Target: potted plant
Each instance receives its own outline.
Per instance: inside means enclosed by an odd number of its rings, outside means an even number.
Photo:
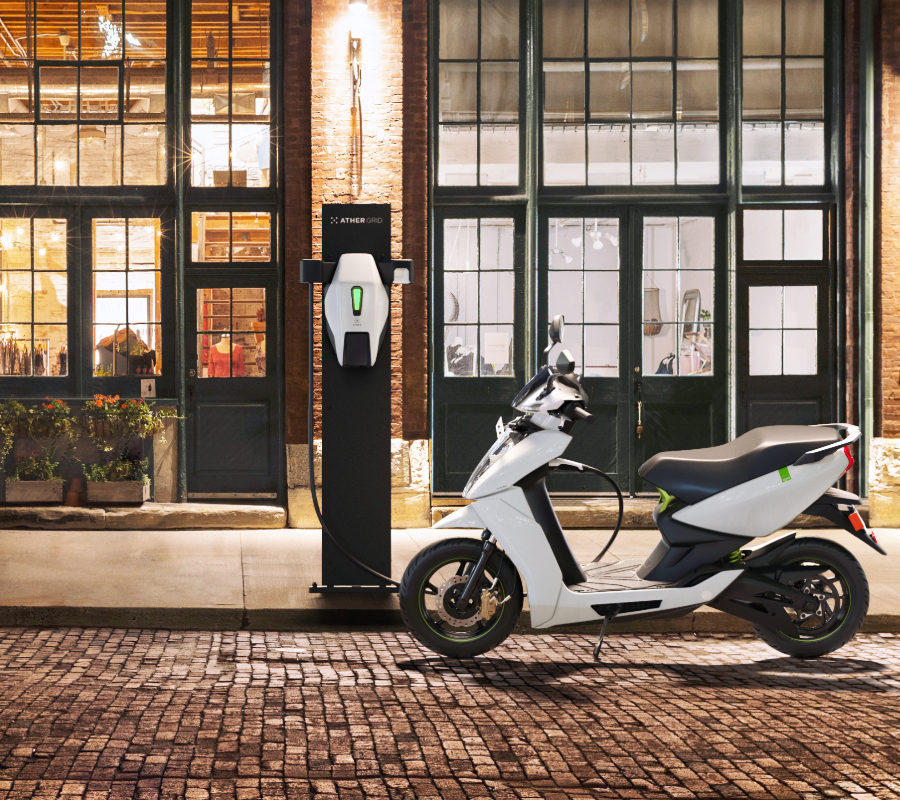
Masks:
[[[144,439],[162,431],[165,419],[176,415],[168,409],[154,410],[141,398],[131,399],[114,396],[97,395],[84,405],[82,420],[84,431],[97,448],[97,458],[92,464],[84,464],[84,472],[87,483],[87,502],[92,503],[141,503],[149,499],[150,487],[148,460],[141,458],[141,445]]]
[[[77,434],[70,408],[64,401],[47,397],[40,406],[28,409],[16,401],[7,401],[0,409],[0,434],[3,440],[0,450],[4,467],[15,437],[33,440],[36,447],[30,455],[17,455],[10,470],[4,469],[6,480],[6,502],[11,503],[42,502],[53,503],[62,501],[63,480],[60,471],[59,451],[61,442],[66,439],[66,449],[70,448]]]

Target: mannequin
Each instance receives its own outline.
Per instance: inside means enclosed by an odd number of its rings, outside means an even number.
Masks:
[[[245,369],[242,346],[231,341],[230,334],[223,333],[219,342],[212,346],[209,352],[209,377],[245,377]],[[229,373],[229,352],[231,356],[231,369]]]

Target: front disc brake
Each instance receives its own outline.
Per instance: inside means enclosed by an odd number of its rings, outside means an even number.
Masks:
[[[457,575],[450,578],[440,586],[437,597],[437,613],[441,621],[452,627],[459,628],[465,628],[484,621],[478,606],[473,603],[467,610],[456,610],[454,603],[462,592],[469,578],[465,576]]]

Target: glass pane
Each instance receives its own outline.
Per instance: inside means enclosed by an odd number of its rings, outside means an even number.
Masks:
[[[632,96],[633,118],[638,119],[667,119],[672,117],[672,63],[649,62],[645,63],[638,62],[632,65]]]
[[[823,185],[825,181],[825,147],[824,124],[820,122],[786,123],[785,132],[785,184],[790,185]]]
[[[784,338],[784,352],[783,375],[813,375],[817,373],[817,330],[785,330],[783,334]]]
[[[56,185],[67,186],[76,184],[77,159],[76,153],[77,141],[77,128],[73,125],[45,126],[38,133],[38,176],[40,185]]]
[[[473,376],[475,372],[475,360],[477,353],[477,338],[478,328],[474,326],[453,326],[444,327],[444,376]]]
[[[512,272],[488,272],[480,274],[479,310],[480,309],[479,319],[480,323],[505,323],[512,324],[514,320],[514,276]]]
[[[481,149],[480,185],[516,185],[519,181],[519,125],[505,124],[480,125]]]
[[[824,59],[796,58],[785,60],[785,118],[790,119],[822,119],[824,115]]]
[[[680,61],[677,66],[679,118],[683,120],[693,119],[718,120],[718,64],[714,61]]]
[[[477,126],[453,126],[441,125],[440,130],[439,146],[440,158],[438,177],[438,184],[443,185],[476,185],[477,181],[476,165],[477,157]]]
[[[780,55],[782,50],[781,45],[781,29],[782,13],[781,0],[743,0],[743,49],[744,55]]]
[[[584,354],[583,373],[585,377],[618,377],[618,327],[613,325],[604,325],[600,326],[590,325],[584,327]]]
[[[676,322],[678,317],[677,302],[677,286],[678,276],[676,271],[655,271],[645,270],[643,274],[643,323]],[[653,334],[652,330],[648,331],[645,325],[645,335]]]
[[[588,0],[588,57],[593,58],[628,58],[630,54],[628,41],[629,19],[629,0]]]
[[[67,327],[63,325],[34,325],[34,345],[33,374],[37,376],[57,377],[68,375],[69,360],[67,342]]]
[[[216,68],[216,58],[225,59],[229,58],[228,34],[229,20],[229,0],[202,0],[191,3],[191,28],[192,32],[191,57],[208,59],[208,67]]]
[[[626,185],[630,183],[629,142],[630,125],[590,126],[588,130],[588,151],[589,155],[588,182],[592,185]]]
[[[55,272],[44,271],[34,273],[34,316],[36,322],[65,324],[67,320],[67,299],[68,283],[67,274],[63,272]]]
[[[677,238],[678,226],[678,218],[647,218],[644,222],[644,244],[643,261],[644,269],[676,269],[678,264]]]
[[[228,212],[192,212],[192,245],[191,258],[193,262],[231,261],[230,244],[230,216]]]
[[[513,376],[513,326],[488,325],[480,327],[481,336],[480,341],[480,373],[481,377],[490,376]]]
[[[94,219],[93,224],[92,249],[93,253],[93,270],[126,270],[126,221],[122,219]]]
[[[229,331],[231,327],[231,290],[226,288],[197,289],[197,297],[198,309],[197,313],[198,327],[201,331]]]
[[[35,125],[6,125],[0,124],[0,185],[35,185]]]
[[[744,185],[779,185],[781,181],[781,123],[743,123],[742,128],[742,181]]]
[[[607,323],[616,324],[618,320],[618,273],[610,271],[590,271],[584,273],[584,318],[587,323]]]
[[[679,185],[696,184],[719,184],[719,125],[712,123],[691,123],[677,125],[677,151],[678,155],[677,180]]]
[[[269,55],[269,0],[232,0],[232,58],[248,58],[267,59]]]
[[[743,59],[743,118],[748,119],[781,119],[781,61],[772,59]]]
[[[117,125],[98,125],[82,125],[78,127],[80,185],[121,185],[122,154],[121,147],[122,127]]]
[[[682,58],[718,58],[718,0],[678,0],[677,8],[678,18],[678,56]]]
[[[782,329],[782,318],[783,286],[750,286],[749,291],[749,328],[754,329]]]
[[[32,328],[28,325],[21,325],[3,324],[0,330],[0,375],[13,375],[20,376],[31,375],[33,371],[32,350]]]
[[[614,219],[587,219],[585,225],[586,239],[584,245],[584,269],[589,270],[619,270],[619,246],[618,221]]]
[[[232,66],[232,117],[234,121],[254,122],[268,122],[270,118],[270,74],[267,62],[235,62]]]
[[[229,178],[229,128],[228,124],[200,125],[191,125],[191,162],[193,186],[228,186]]]
[[[513,261],[514,245],[513,239],[514,231],[513,220],[504,218],[486,218],[481,220],[480,227],[481,248],[480,261],[480,269],[485,270],[511,270],[515,267]]]
[[[162,185],[166,183],[167,174],[165,125],[139,125],[124,125],[124,185]]]
[[[69,0],[49,0],[31,6],[31,13],[36,15],[36,49],[38,58],[57,60],[74,59],[78,57],[79,34],[78,13],[78,3],[74,3]],[[32,33],[26,27],[23,12],[22,21],[17,24],[16,38],[24,49],[29,57],[34,57],[34,51],[26,33]],[[94,27],[98,24],[95,10]],[[27,6],[23,3],[20,7],[24,10]]]
[[[633,148],[632,179],[634,184],[674,184],[675,178],[674,149],[674,124],[646,124],[633,126],[632,136]]]
[[[149,61],[131,61],[125,71],[124,119],[129,121],[161,122],[166,120],[166,72],[165,63]]]
[[[82,67],[80,73],[81,83],[80,87],[81,119],[116,119],[119,115],[119,69],[112,67]]]
[[[785,9],[785,28],[786,32],[785,51],[787,55],[804,55],[808,56],[824,54],[824,0],[788,0]]]
[[[474,59],[478,57],[478,41],[477,36],[473,35],[473,24],[478,15],[478,0],[440,0],[439,9],[439,21],[440,35],[439,58],[444,59]]]
[[[7,270],[32,270],[31,252],[31,233],[28,219],[0,219],[0,258],[0,268]]]
[[[544,63],[544,122],[580,122],[584,120],[585,82],[583,63]]]
[[[247,377],[247,366],[255,361],[253,352],[246,352],[244,345],[237,341],[227,332],[203,337],[210,340],[203,354],[205,359],[204,366],[204,377],[216,378]]]
[[[232,129],[232,186],[268,187],[269,183],[270,147],[269,125],[253,124],[233,124]]]
[[[448,271],[453,270],[477,270],[479,266],[478,239],[478,219],[445,219],[444,224],[444,269]]]
[[[39,72],[40,78],[40,115],[42,119],[76,119],[77,105],[77,91],[78,71],[76,67],[41,67]]]
[[[3,293],[0,297],[4,323],[27,323],[32,322],[33,273],[29,271],[1,271],[0,276],[0,284],[3,288]]]
[[[823,257],[823,232],[824,218],[823,211],[819,209],[802,209],[800,210],[785,210],[784,228],[785,232],[784,256],[785,260],[802,260],[821,261]]]
[[[542,352],[541,358],[551,365],[555,364],[560,352],[564,349],[568,350],[573,356],[576,364],[576,372],[581,373],[584,364],[582,350],[583,326],[579,324],[570,324],[566,319],[565,336],[565,341],[561,344],[555,344],[545,358]]]
[[[166,0],[142,0],[138,2],[128,0],[125,5],[123,34],[126,59],[152,59],[164,63],[166,58]]]
[[[214,115],[223,115],[227,117],[229,109],[229,83],[227,64],[218,69],[210,69],[205,66],[205,62],[193,62],[191,70],[191,97],[190,108],[192,118]]]
[[[615,119],[627,120],[630,116],[631,80],[628,62],[605,62],[590,64],[590,116],[592,120]]]
[[[159,248],[160,228],[160,219],[129,219],[128,224],[128,269],[133,270],[155,270],[160,268]]]
[[[519,0],[482,0],[481,9],[482,16],[481,23],[481,57],[485,59],[514,59],[518,57],[519,51],[518,45],[519,39]]]
[[[777,261],[782,259],[783,249],[783,225],[782,210],[743,210],[743,261]]]
[[[550,269],[577,270],[582,270],[584,245],[583,234],[583,219],[549,219],[549,257],[548,261]]]
[[[713,217],[680,217],[679,264],[682,270],[712,270],[714,266],[714,257],[715,225]]]
[[[782,332],[778,330],[750,330],[749,335],[749,375],[753,376],[776,375],[782,374]]]
[[[677,338],[677,325],[673,324],[653,325],[644,324],[642,342],[642,371],[644,375],[678,375],[678,360],[676,356]]]
[[[585,137],[583,125],[543,125],[544,145],[544,183],[548,185],[583,185],[585,181]]]
[[[10,60],[4,63],[0,63],[0,122],[31,122],[34,118],[33,62]]]
[[[712,375],[712,325],[685,325],[679,326],[682,334],[679,352],[678,375],[685,376]]]
[[[483,63],[482,68],[481,109],[481,120],[488,122],[518,122],[518,94],[519,90],[518,63]]]
[[[440,87],[440,99],[439,110],[441,122],[462,122],[475,121],[477,117],[477,64],[473,62],[466,63],[446,62],[440,65],[439,77]]]
[[[680,274],[681,301],[679,311],[679,321],[686,323],[685,330],[689,332],[702,332],[703,327],[712,323],[713,296],[713,271],[686,271],[682,270]]]
[[[238,262],[271,261],[271,243],[270,214],[266,212],[253,213],[247,212],[234,212],[232,216],[232,243],[233,253],[232,260]]]
[[[556,315],[561,314],[565,316],[566,323],[579,323],[583,321],[583,272],[555,270],[548,273],[548,313],[551,318]],[[566,342],[569,338],[569,332],[567,327],[566,336]]]
[[[52,270],[65,271],[67,267],[66,247],[67,229],[66,219],[37,218],[33,220],[35,253],[34,268],[40,270]]]
[[[478,308],[479,304],[478,289],[478,274],[473,271],[468,273],[448,272],[444,273],[444,323],[473,324],[478,323]]]
[[[784,328],[802,328],[817,329],[817,286],[784,286]]]
[[[152,322],[159,323],[161,310],[159,294],[160,286],[160,272],[136,272],[128,274],[128,287],[129,299],[128,318],[129,324],[143,336],[147,329],[145,324]]]
[[[579,58],[584,56],[584,0],[553,0],[553,2],[543,4],[543,58]]]
[[[93,60],[104,59],[121,59],[123,51],[122,26],[122,2],[107,2],[102,5],[97,5],[90,3],[81,3],[81,58]]]
[[[673,34],[673,9],[672,0],[640,0],[632,3],[632,56],[637,57],[672,56]]]

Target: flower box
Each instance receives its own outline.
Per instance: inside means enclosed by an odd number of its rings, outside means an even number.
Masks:
[[[87,481],[87,501],[89,505],[94,503],[111,504],[140,504],[150,499],[150,484],[137,481],[107,481],[103,482]]]
[[[63,499],[63,481],[18,481],[6,480],[6,503],[14,504],[37,503],[61,503]]]

